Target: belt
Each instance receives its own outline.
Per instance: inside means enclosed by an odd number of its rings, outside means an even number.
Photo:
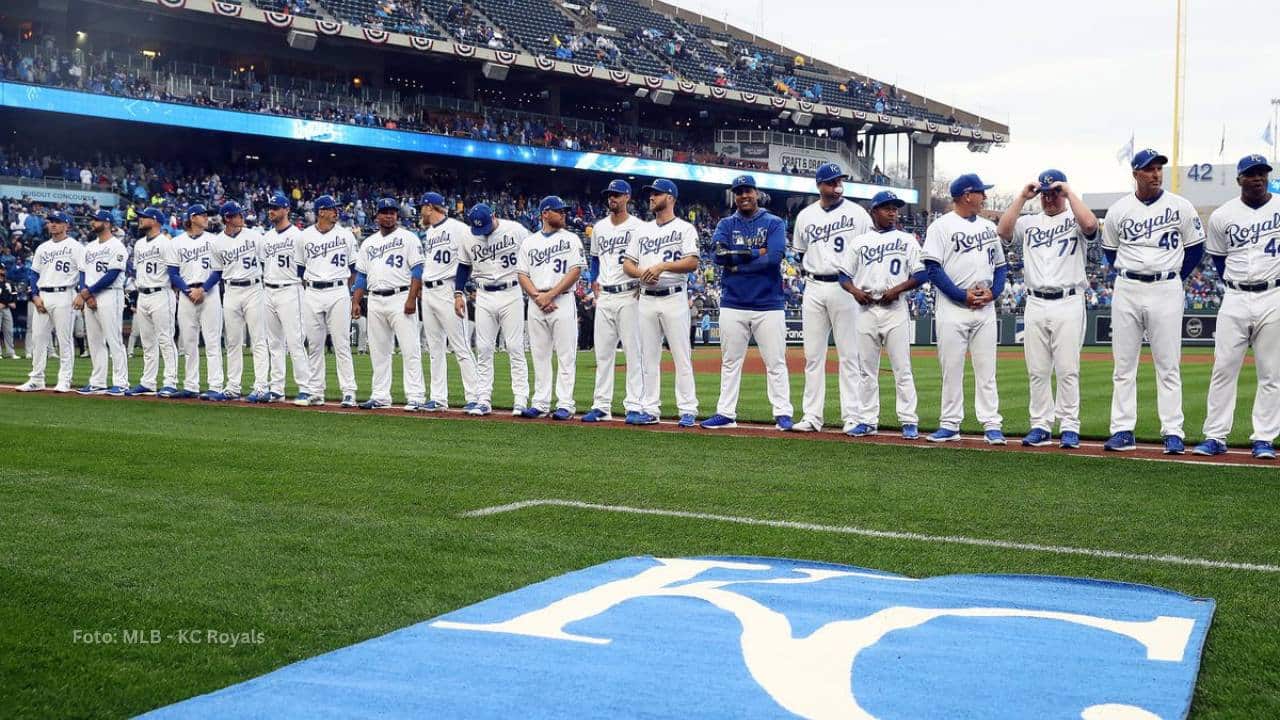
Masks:
[[[1225,285],[1229,288],[1235,290],[1254,293],[1264,292],[1280,286],[1280,279],[1274,279],[1272,280],[1255,282],[1251,283],[1240,283],[1233,281],[1225,281]]]
[[[635,281],[625,283],[616,285],[602,285],[601,290],[606,293],[612,294],[623,293],[633,291],[638,287],[639,283]]]
[[[163,291],[168,289],[167,287],[161,286],[160,287],[142,288],[138,288],[138,292],[141,294],[151,294]]]
[[[390,289],[371,290],[370,294],[375,296],[384,297],[392,296],[409,290],[409,286],[404,286],[396,288]]]
[[[286,288],[295,287],[298,283],[292,283],[276,284],[264,282],[265,286],[270,289],[282,289]]]
[[[1047,300],[1056,300],[1077,295],[1078,291],[1075,287],[1064,290],[1060,289],[1054,290],[1031,290],[1030,294],[1037,298]]]
[[[250,287],[258,284],[261,280],[257,279],[252,279],[250,280],[230,280],[226,281],[226,285],[233,287]]]
[[[839,274],[817,274],[806,272],[803,274],[810,279],[825,282],[837,282],[839,279]]]
[[[73,286],[60,286],[58,287],[40,287],[38,288],[40,292],[60,292],[73,289]]]
[[[488,292],[493,292],[505,290],[514,287],[518,284],[518,281],[507,281],[509,282],[481,286],[481,289]]]
[[[642,294],[653,297],[663,297],[673,295],[684,291],[686,289],[682,286],[674,286],[662,289],[643,289]]]
[[[1137,273],[1125,270],[1119,273],[1121,277],[1146,283],[1171,280],[1177,277],[1177,273],[1172,271],[1162,273],[1150,274]]]
[[[441,279],[432,281],[428,281],[423,283],[423,289],[432,289],[443,285],[453,278],[441,278]]]
[[[341,286],[345,286],[346,282],[345,280],[339,280],[335,281],[328,281],[308,282],[306,287],[313,289],[321,289],[319,290],[334,288]]]

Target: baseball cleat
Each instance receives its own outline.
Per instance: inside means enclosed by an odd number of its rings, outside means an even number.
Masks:
[[[472,402],[468,402],[461,408],[463,412],[470,414],[471,412],[477,405],[473,400]]]
[[[1061,438],[1060,447],[1064,449],[1078,449],[1080,446],[1080,441],[1079,434],[1074,431],[1062,431]]]
[[[960,441],[962,438],[958,430],[954,430],[945,428],[941,428],[926,437],[926,441],[937,443],[956,441]]]
[[[209,390],[199,396],[201,400],[213,402],[224,402],[228,399],[226,395],[217,391]]]
[[[431,400],[422,405],[421,410],[429,412],[440,412],[448,409],[447,404],[432,400]]]
[[[302,407],[311,405],[312,398],[307,392],[299,392],[292,402],[293,405]],[[322,398],[320,402],[323,402]]]
[[[1192,450],[1192,454],[1200,456],[1213,456],[1226,454],[1228,449],[1222,441],[1210,438],[1199,444]]]
[[[177,399],[195,399],[199,396],[198,392],[184,389],[183,390],[179,390],[173,393],[170,397]]]
[[[528,408],[522,405],[515,405],[510,413],[514,417],[523,417],[525,412]]]
[[[1133,433],[1128,431],[1121,431],[1113,434],[1103,445],[1104,450],[1109,451],[1131,451],[1136,449],[1136,444]]]
[[[357,407],[356,399],[354,394],[344,394],[340,403],[340,406],[346,408],[352,408]]]
[[[737,427],[736,420],[718,413],[702,421],[699,426],[704,429],[731,429]]]
[[[176,387],[168,386],[162,386],[156,393],[157,396],[161,398],[172,398],[179,392]]]
[[[31,380],[17,387],[15,391],[22,392],[37,392],[45,390],[45,385],[36,381]]]
[[[775,417],[775,428],[781,431],[790,431],[795,426],[790,415],[780,415]]]
[[[518,413],[519,416],[528,419],[534,419],[541,418],[547,415],[547,412],[534,407],[528,407],[530,408],[525,408]]]
[[[138,384],[130,388],[124,392],[124,395],[129,397],[140,396],[151,396],[157,394],[155,390],[140,384]]]
[[[103,395],[107,393],[108,388],[104,386],[97,386],[87,385],[75,391],[77,394],[84,395]]]
[[[565,408],[558,408],[552,413],[551,418],[557,421],[565,421],[570,420],[573,416],[573,412]]]
[[[659,423],[659,418],[646,412],[638,413],[636,424],[641,425],[651,425]]]
[[[267,402],[267,393],[260,392],[255,390],[248,395],[245,399],[246,402],[256,404],[258,403]]]
[[[612,419],[610,414],[599,409],[592,409],[580,418],[581,422],[589,423],[606,422]],[[634,413],[628,412],[627,415],[629,419]]]
[[[1252,443],[1252,457],[1256,459],[1275,460],[1277,456],[1274,448],[1271,442],[1259,440]]]
[[[1022,439],[1021,444],[1028,447],[1040,447],[1047,446],[1052,444],[1052,436],[1050,432],[1041,428],[1035,427]]]
[[[270,403],[275,403],[285,401],[285,395],[272,391],[267,393],[261,402]]]
[[[689,428],[694,427],[697,423],[695,415],[691,413],[685,413],[680,416],[677,423],[678,427]]]
[[[68,393],[72,392],[70,385],[65,383],[59,383],[54,387],[54,392],[61,393]]]
[[[1006,439],[1001,430],[997,429],[993,429],[984,431],[984,440],[989,445],[1006,445],[1007,443]]]
[[[852,428],[851,428],[844,433],[851,437],[863,437],[876,435],[879,431],[876,427],[866,423],[858,423]]]
[[[628,411],[625,415],[624,420],[625,424],[632,425],[639,425],[639,419],[642,413],[637,411]]]
[[[1185,445],[1183,439],[1173,435],[1168,435],[1163,438],[1164,454],[1180,455],[1185,453]]]
[[[919,432],[917,424],[904,424],[902,428],[902,438],[910,440],[915,440],[919,438]]]
[[[410,401],[402,408],[406,412],[416,412],[425,411],[427,408],[426,403],[415,401]]]
[[[365,410],[372,410],[383,409],[391,407],[391,403],[372,399],[361,403],[360,403],[358,407]]]
[[[800,422],[794,423],[791,429],[792,432],[819,432],[821,429],[821,425],[808,419],[802,419]]]
[[[475,416],[485,416],[491,414],[491,407],[485,403],[475,403],[471,409],[467,411],[467,414]]]
[[[237,391],[224,391],[222,394],[224,401],[240,401],[242,397],[241,393]]]
[[[115,397],[123,397],[126,391],[126,389],[120,386],[113,385],[108,387],[106,391],[107,395]]]

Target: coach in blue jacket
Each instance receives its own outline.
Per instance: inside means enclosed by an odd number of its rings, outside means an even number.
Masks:
[[[785,359],[786,333],[781,265],[786,248],[786,226],[782,219],[759,207],[760,198],[753,176],[743,175],[734,180],[732,187],[737,212],[719,222],[713,236],[715,263],[722,268],[720,326],[722,361],[720,395],[716,414],[700,423],[701,427],[711,429],[736,427],[736,413],[743,361],[751,338],[755,338],[767,371],[767,393],[778,430],[789,430],[792,426],[788,373]]]

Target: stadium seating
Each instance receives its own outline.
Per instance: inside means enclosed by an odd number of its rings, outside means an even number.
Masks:
[[[546,0],[476,0],[474,5],[499,26],[508,36],[512,37],[530,53],[554,58],[556,49],[552,38],[558,38],[562,41],[569,36],[575,34],[575,25]]]

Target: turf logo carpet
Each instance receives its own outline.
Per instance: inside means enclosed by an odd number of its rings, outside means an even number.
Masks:
[[[669,558],[631,557],[550,579],[407,628],[277,670],[259,678],[155,711],[148,718],[318,717],[541,718],[695,717],[700,718],[791,717],[895,720],[909,718],[1065,718],[1091,720],[1144,720],[1186,717],[1215,603],[1154,587],[1047,576],[963,575],[916,579],[848,566],[764,558]]]

